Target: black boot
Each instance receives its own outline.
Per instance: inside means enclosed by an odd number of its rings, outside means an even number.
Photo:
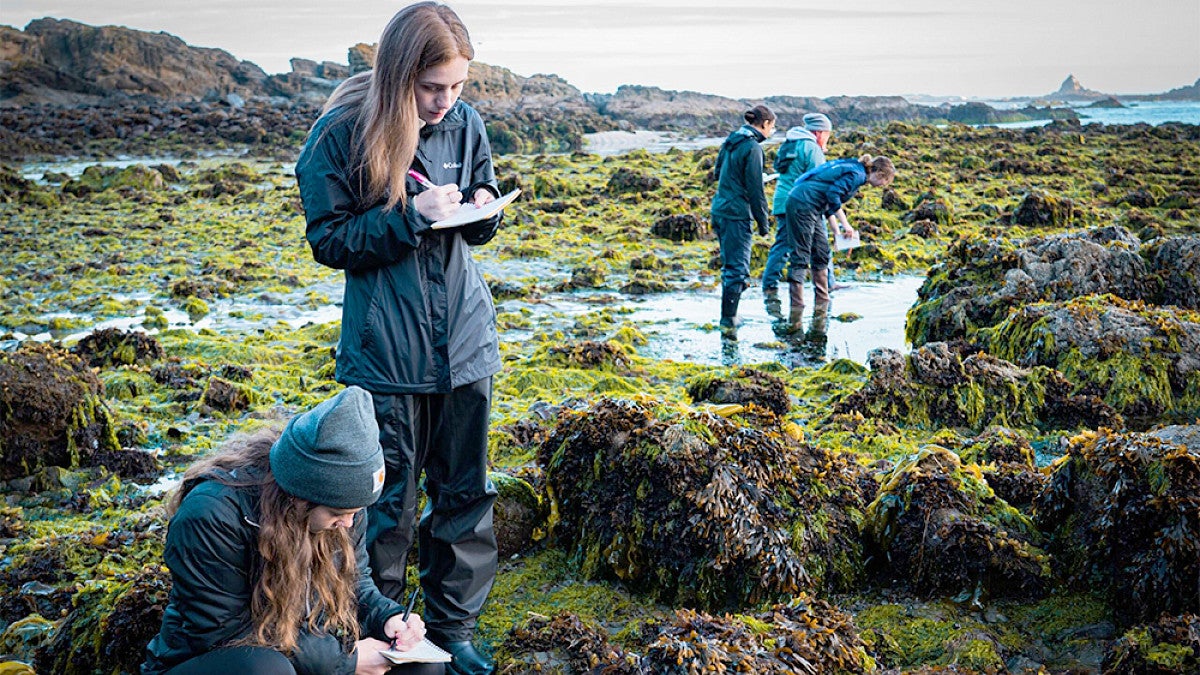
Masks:
[[[470,641],[442,642],[438,645],[453,656],[452,660],[447,666],[446,671],[447,675],[492,675],[494,668],[493,664],[477,651]]]
[[[736,328],[739,324],[737,317],[738,306],[740,301],[741,289],[732,289],[728,287],[723,289],[721,309],[720,327],[724,330],[731,330]]]

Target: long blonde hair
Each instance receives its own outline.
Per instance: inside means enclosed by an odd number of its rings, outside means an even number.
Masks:
[[[238,487],[256,487],[260,490],[257,547],[261,562],[260,569],[246,570],[254,584],[251,602],[252,632],[234,644],[265,646],[290,654],[294,652],[302,623],[313,633],[323,632],[337,636],[348,646],[359,639],[356,586],[358,573],[353,544],[347,530],[339,528],[312,533],[308,528],[308,516],[314,504],[285,493],[276,483],[270,469],[269,450],[282,431],[277,427],[231,437],[217,454],[201,459],[186,470],[180,487],[167,504],[167,515],[173,515],[189,492],[204,480],[212,480]]]
[[[420,72],[460,57],[473,60],[474,52],[466,27],[450,7],[433,2],[420,2],[404,8],[391,19],[378,42],[373,70],[358,74],[344,81],[333,93],[324,106],[322,114],[339,107],[346,107],[356,115],[355,134],[362,152],[361,166],[367,177],[367,196],[372,203],[387,195],[386,208],[405,208],[405,177],[414,157],[421,125],[415,98],[415,84]]]

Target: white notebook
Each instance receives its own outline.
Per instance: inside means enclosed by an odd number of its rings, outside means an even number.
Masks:
[[[406,651],[390,650],[385,650],[378,652],[394,664],[415,663],[428,663],[449,662],[453,659],[450,654],[425,638],[424,640],[415,647]]]
[[[442,229],[455,227],[486,219],[496,214],[509,204],[520,194],[521,190],[518,188],[480,207],[469,202],[461,204],[457,212],[449,217],[431,224],[432,229]]]

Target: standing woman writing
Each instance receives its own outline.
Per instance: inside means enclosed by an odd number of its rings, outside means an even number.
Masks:
[[[889,186],[895,175],[895,167],[889,158],[864,155],[857,159],[843,159],[825,163],[799,177],[788,196],[786,204],[786,217],[792,243],[788,275],[790,305],[789,320],[794,329],[799,329],[804,309],[803,290],[806,273],[811,269],[814,282],[814,308],[819,314],[827,311],[830,301],[827,268],[832,257],[823,221],[829,217],[843,235],[848,237],[854,234],[842,207],[865,184],[877,187]]]
[[[464,199],[482,205],[498,196],[489,143],[480,115],[459,99],[474,52],[465,26],[448,6],[425,1],[404,8],[390,21],[379,40],[373,70],[347,79],[331,96],[302,150],[296,171],[307,222],[307,239],[318,262],[344,271],[346,283],[335,378],[371,392],[387,469],[382,496],[369,511],[367,545],[376,582],[384,594],[401,602],[405,594],[405,570],[417,507],[417,485],[422,471],[428,500],[418,527],[419,566],[430,639],[454,655],[451,673],[487,674],[494,669],[471,643],[481,607],[492,587],[498,563],[492,513],[496,492],[487,477],[487,439],[493,376],[501,367],[491,294],[472,258],[470,248],[492,240],[501,216],[451,229],[431,229],[432,223],[455,212]]]
[[[741,294],[748,285],[753,224],[762,236],[768,233],[768,208],[763,186],[764,152],[759,144],[774,133],[776,116],[766,106],[758,105],[744,113],[746,124],[729,135],[721,147],[713,170],[719,184],[711,206],[713,228],[719,240],[722,263],[722,296],[720,326],[727,331],[737,326],[736,316]]]

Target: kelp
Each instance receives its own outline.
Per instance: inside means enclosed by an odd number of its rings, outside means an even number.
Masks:
[[[1163,613],[1200,612],[1200,595],[1195,587],[1200,575],[1200,451],[1200,440],[1195,427],[1167,427],[1152,433],[1087,432],[1073,438],[1067,455],[1056,462],[1050,482],[1034,503],[1037,526],[1050,535],[1049,549],[1060,574],[1078,585],[1098,589],[1107,596],[1117,618],[1127,623],[1154,618]]]
[[[585,411],[561,413],[555,433],[542,445],[539,456],[558,518],[552,529],[556,541],[567,548],[585,576],[618,580],[663,601],[717,608],[733,608],[780,598],[804,589],[845,588],[857,581],[862,566],[854,518],[862,509],[853,466],[823,450],[800,442],[770,425],[746,426],[719,416],[676,406],[605,399]]]

